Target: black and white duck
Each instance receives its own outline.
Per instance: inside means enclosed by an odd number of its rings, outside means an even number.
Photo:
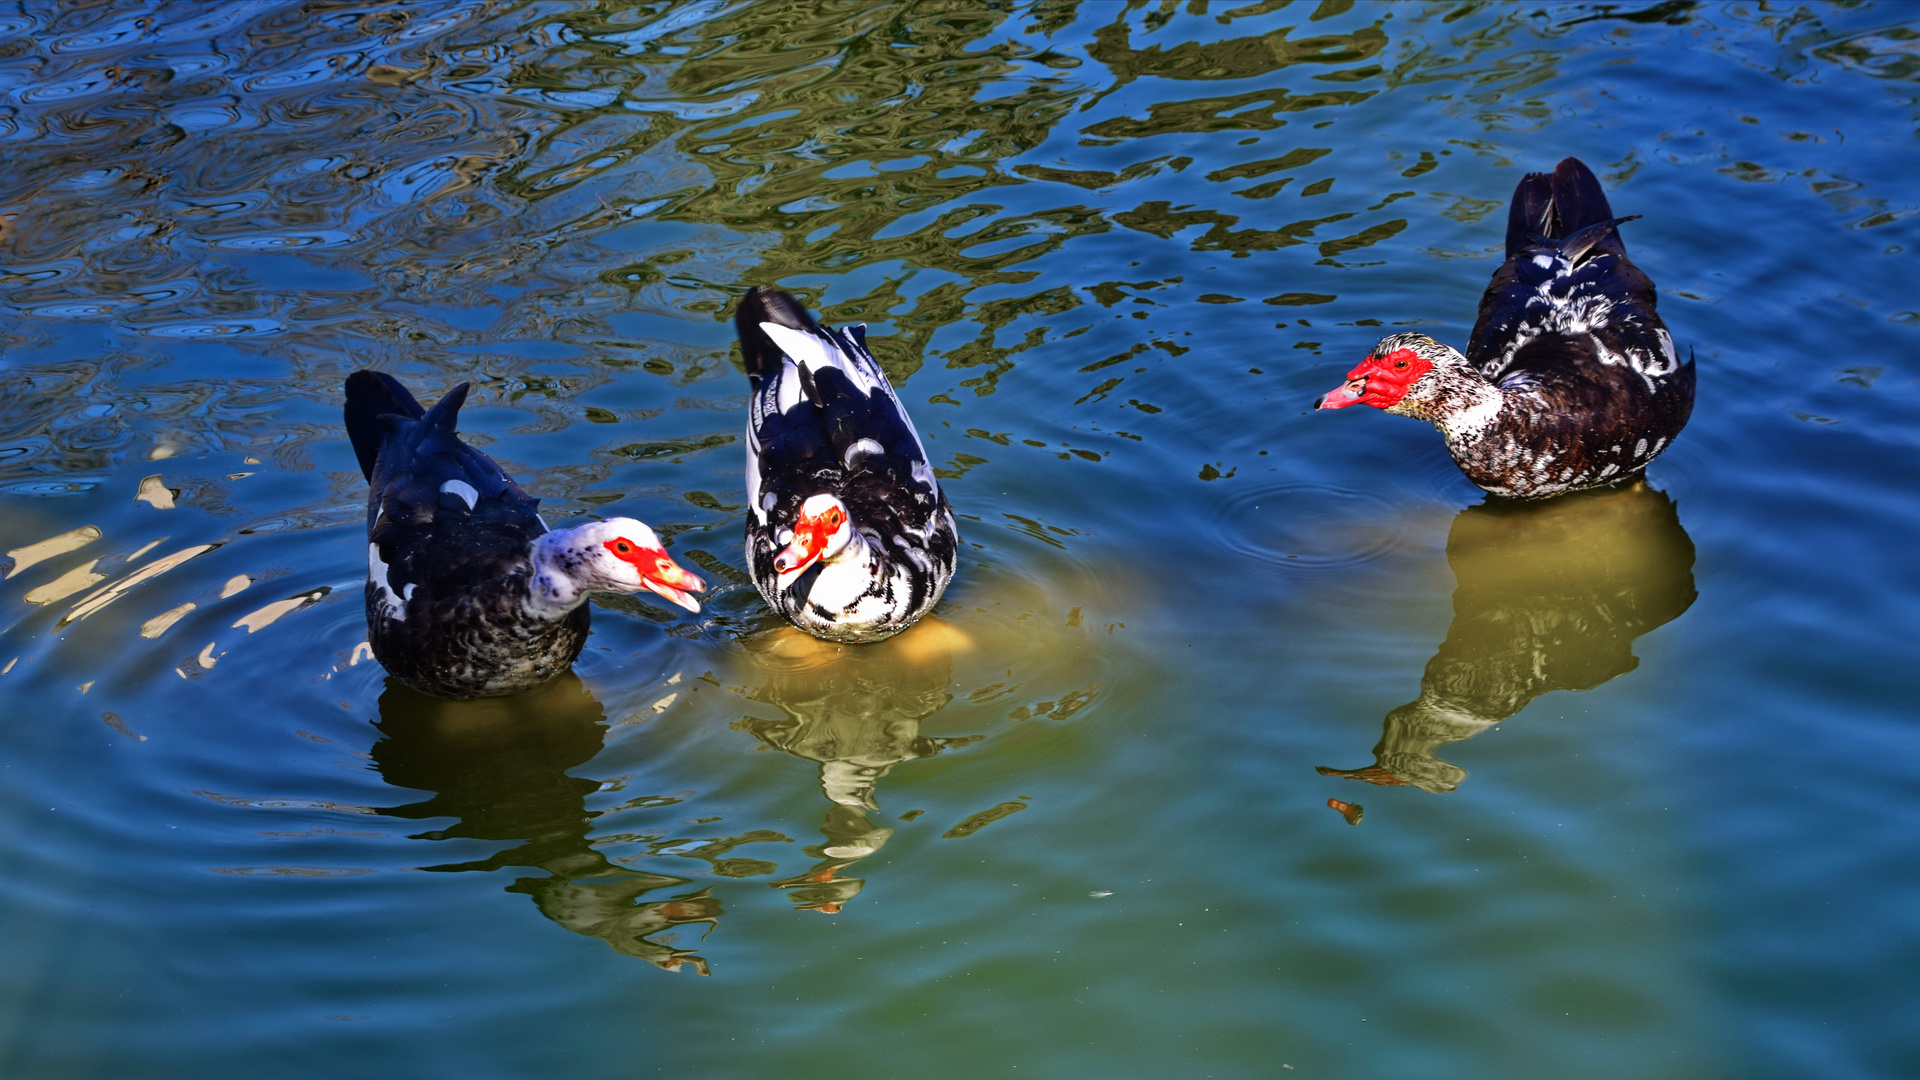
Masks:
[[[1506,237],[1506,258],[1483,296],[1466,355],[1425,335],[1409,333],[1386,336],[1348,376],[1347,384],[1318,398],[1316,408],[1329,409],[1364,404],[1429,422],[1440,430],[1455,461],[1470,480],[1493,494],[1530,499],[1614,483],[1639,474],[1672,442],[1690,417],[1695,393],[1695,368],[1691,357],[1682,362],[1658,313],[1654,285],[1629,259],[1617,228],[1630,218],[1615,218],[1596,177],[1582,162],[1569,156],[1550,174],[1527,174],[1513,195]]]
[[[954,573],[958,542],[955,521],[911,421],[882,370],[865,345],[865,326],[820,327],[796,300],[783,292],[755,287],[744,296],[734,316],[752,389],[746,433],[748,510],[745,553],[754,580],[765,600],[796,627],[819,638],[850,642],[878,641],[905,630],[936,605]]]
[[[363,369],[346,380],[345,422],[358,460],[371,488],[368,506],[369,573],[365,596],[369,640],[374,656],[393,676],[421,692],[445,698],[474,698],[512,693],[540,684],[571,667],[589,631],[588,595],[595,590],[633,594],[646,589],[693,613],[700,608],[690,593],[704,590],[704,582],[675,564],[649,526],[630,518],[615,518],[549,531],[536,505],[491,458],[463,442],[456,433],[457,416],[469,384],[455,386],[430,410],[424,410],[396,379]]]

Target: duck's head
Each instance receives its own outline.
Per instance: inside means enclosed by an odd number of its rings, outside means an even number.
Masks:
[[[534,542],[534,559],[536,570],[533,587],[541,603],[569,607],[594,590],[625,593],[650,591],[691,612],[699,612],[699,604],[689,593],[704,591],[704,581],[676,564],[654,532],[645,524],[632,518],[613,518],[546,533]]]
[[[788,545],[775,557],[774,567],[783,586],[795,576],[822,559],[831,560],[847,546],[854,532],[849,512],[841,500],[831,494],[818,494],[808,498],[802,505]]]
[[[1315,409],[1337,409],[1360,403],[1393,413],[1431,420],[1429,404],[1443,395],[1450,380],[1474,374],[1463,355],[1425,334],[1395,334],[1380,340],[1360,363],[1348,373],[1346,384],[1315,399]]]

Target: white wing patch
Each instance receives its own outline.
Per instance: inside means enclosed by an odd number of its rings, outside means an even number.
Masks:
[[[1597,357],[1603,364],[1611,366],[1626,366],[1640,376],[1650,392],[1656,391],[1655,378],[1670,373],[1660,369],[1659,365],[1645,350],[1628,348],[1624,357],[1610,350],[1595,336],[1589,335],[1596,350]]]
[[[789,358],[783,362],[782,368],[772,389],[774,411],[783,414],[791,410],[804,399],[805,388],[799,375],[799,366]]]
[[[843,466],[849,468],[860,458],[866,456],[876,456],[884,454],[884,449],[878,441],[862,437],[848,447],[843,457]]]
[[[930,465],[924,459],[924,450],[921,459],[913,462],[911,473],[914,479],[918,482],[924,484],[937,500],[939,488],[936,477]]]
[[[816,373],[827,367],[839,369],[861,391],[870,395],[886,384],[876,380],[876,373],[847,355],[832,340],[772,323],[760,323],[761,328],[790,359]]]
[[[761,483],[760,444],[755,431],[754,417],[750,417],[746,432],[746,465],[745,476],[748,501],[763,528],[768,520],[767,515],[773,501],[771,491],[763,501],[761,494]]]
[[[1670,335],[1665,328],[1656,329],[1656,335],[1661,347],[1664,364],[1657,369],[1652,369],[1652,364],[1648,373],[1657,376],[1664,376],[1677,370],[1679,365],[1675,348]]]
[[[440,486],[439,491],[445,494],[453,494],[465,502],[470,511],[477,505],[478,494],[477,489],[465,481],[457,479],[449,479]]]
[[[388,616],[395,621],[404,621],[406,600],[410,598],[414,586],[408,585],[406,598],[396,594],[389,583],[388,567],[380,557],[378,544],[369,543],[369,582],[376,587],[380,595],[380,600]]]

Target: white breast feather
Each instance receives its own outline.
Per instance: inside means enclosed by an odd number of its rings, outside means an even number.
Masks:
[[[1497,395],[1493,395],[1460,412],[1448,426],[1452,432],[1462,436],[1471,436],[1476,437],[1486,430],[1495,420],[1501,410],[1504,401]]]

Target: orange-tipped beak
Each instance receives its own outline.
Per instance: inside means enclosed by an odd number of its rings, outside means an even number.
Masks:
[[[803,530],[796,532],[791,543],[776,556],[774,566],[782,582],[804,570],[818,560],[825,546],[825,537],[816,530]]]
[[[689,593],[702,592],[706,589],[703,580],[678,565],[663,550],[655,553],[654,567],[641,570],[642,583],[649,590],[692,613],[697,613],[701,610],[699,604]]]

